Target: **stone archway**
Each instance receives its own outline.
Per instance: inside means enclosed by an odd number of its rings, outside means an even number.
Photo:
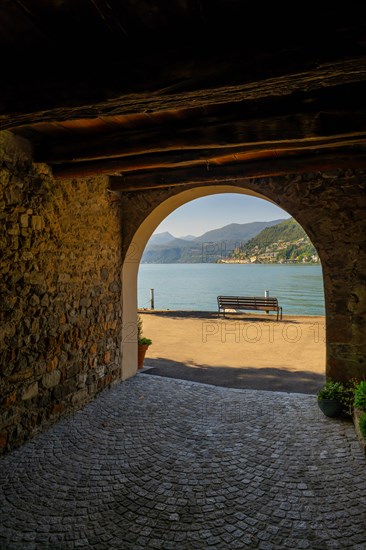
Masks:
[[[157,192],[151,194],[147,194],[145,198],[155,199],[157,205],[144,219],[133,236],[124,261],[122,278],[123,306],[122,310],[123,314],[123,366],[122,371],[125,379],[136,373],[136,316],[138,291],[137,286],[139,265],[146,245],[153,232],[168,215],[181,206],[199,198],[215,194],[235,193],[253,196],[276,204],[274,200],[245,186],[225,185],[214,185],[212,186],[199,186],[173,194],[169,197],[164,199],[162,194]],[[142,208],[146,209],[145,203]],[[141,207],[143,202],[139,201]]]
[[[180,206],[194,199],[212,194],[234,192],[250,194],[274,202],[293,216],[302,226],[316,247],[322,262],[325,299],[327,344],[326,376],[345,381],[353,376],[360,377],[364,374],[365,345],[363,336],[365,328],[364,316],[366,297],[363,269],[365,262],[365,253],[362,247],[365,232],[364,209],[360,195],[360,188],[365,185],[363,172],[348,170],[344,172],[333,172],[218,182],[205,186],[200,185],[187,187],[181,186],[162,189],[153,189],[122,195],[122,210],[125,214],[122,223],[124,246],[124,260],[122,274],[122,306],[123,314],[122,369],[124,380],[136,373],[136,320],[137,298],[137,273],[141,256],[148,239],[159,224],[167,215]],[[353,196],[357,196],[357,204],[354,203]]]
[[[147,242],[156,228],[168,215],[181,206],[195,199],[214,194],[229,193],[233,192],[252,195],[267,200],[263,195],[248,189],[227,185],[205,187],[199,186],[173,194],[164,199],[164,193],[154,193],[156,205],[149,214],[145,217],[130,241],[123,264],[122,275],[122,314],[123,318],[122,355],[122,366],[123,378],[127,378],[136,373],[136,329],[137,291],[137,278],[140,261]]]
[[[123,264],[122,275],[122,314],[123,318],[122,329],[122,371],[124,380],[136,373],[136,321],[137,299],[137,284],[139,264],[147,242],[158,225],[172,212],[181,206],[195,199],[214,194],[229,193],[235,192],[254,196],[267,200],[264,196],[252,190],[230,185],[219,185],[217,186],[200,186],[171,194],[167,197],[166,192],[149,192],[145,194],[145,200],[140,196],[138,202],[142,212],[146,212],[148,206],[143,202],[150,202],[150,211],[137,228],[128,246]],[[136,201],[137,197],[133,195],[130,200]],[[135,224],[130,229],[131,234]],[[135,204],[135,211],[139,208]],[[131,212],[131,205],[128,206]]]

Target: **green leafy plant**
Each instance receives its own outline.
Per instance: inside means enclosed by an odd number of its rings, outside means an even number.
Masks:
[[[140,314],[137,314],[137,337],[139,341],[142,336],[143,328],[143,322]]]
[[[143,322],[141,317],[139,313],[137,316],[137,336],[138,344],[141,345],[150,345],[152,344],[152,340],[143,336]]]
[[[366,412],[363,412],[359,419],[359,425],[360,431],[362,435],[365,439],[366,441]]]
[[[150,345],[152,344],[152,340],[144,337],[142,338],[140,338],[138,342],[141,345]]]
[[[355,390],[354,401],[354,406],[359,409],[365,411],[366,411],[366,381],[360,381]]]
[[[352,416],[354,408],[355,393],[360,381],[355,378],[352,378],[347,382],[343,384],[344,388],[342,393],[341,400],[343,407],[343,411],[347,416]]]
[[[328,379],[324,385],[317,393],[317,399],[320,400],[324,399],[333,400],[337,400],[341,401],[344,394],[345,388],[341,382],[337,382],[330,379]]]

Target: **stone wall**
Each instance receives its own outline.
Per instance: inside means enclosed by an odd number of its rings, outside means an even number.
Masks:
[[[54,181],[46,166],[33,164],[27,143],[3,131],[0,135],[0,234],[1,246],[0,269],[0,293],[0,450],[10,450],[63,415],[80,407],[106,386],[122,377],[120,352],[121,316],[121,237],[119,204],[107,189],[108,178],[93,178],[75,181]]]
[[[322,173],[312,173],[267,180],[268,195],[286,210],[292,214],[303,227],[316,247],[322,263],[326,312],[326,348],[327,352],[326,375],[336,380],[346,381],[353,377],[360,379],[366,376],[366,342],[364,336],[366,332],[366,252],[365,245],[366,223],[366,173],[351,168],[345,171],[335,170]],[[253,187],[260,185],[258,181],[253,183]]]
[[[366,376],[366,250],[365,246],[366,224],[366,175],[363,171],[350,169],[343,171],[337,170],[320,173],[297,174],[278,177],[249,179],[214,183],[210,186],[201,187],[195,198],[204,196],[212,191],[215,185],[231,185],[231,192],[244,189],[253,191],[272,200],[289,213],[302,225],[316,247],[320,256],[323,270],[326,312],[326,342],[327,354],[326,375],[335,379],[345,381],[352,377],[362,378]],[[159,206],[186,189],[182,186],[178,188],[155,189],[147,190],[140,193],[130,193],[122,196],[122,210],[127,213],[123,218],[124,250],[132,242],[136,243],[136,231],[143,222],[147,225],[148,218],[154,218],[153,230],[161,220],[156,220],[154,213]],[[135,216],[126,216],[133,211]]]
[[[133,373],[135,348],[131,356],[130,372],[123,374],[121,365],[122,293],[121,282],[122,260],[138,229],[152,217],[151,233],[158,223],[157,207],[190,187],[169,188],[122,194],[118,198],[108,190],[108,178],[93,178],[55,182],[46,166],[34,164],[27,142],[15,138],[6,131],[0,135],[0,274],[0,452],[12,449],[62,416],[81,407],[105,387]],[[366,291],[365,210],[365,175],[362,171],[333,172],[220,182],[235,190],[251,190],[271,199],[297,219],[317,247],[322,262],[325,289],[327,342],[327,375],[340,380],[365,376]],[[212,184],[198,191],[204,197]],[[126,256],[125,266],[136,261]],[[130,311],[132,320],[137,312]]]

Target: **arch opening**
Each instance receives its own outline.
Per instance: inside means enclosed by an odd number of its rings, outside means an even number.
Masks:
[[[136,327],[136,315],[138,308],[137,296],[138,274],[141,258],[147,243],[158,226],[174,211],[180,207],[198,198],[226,193],[233,193],[253,196],[279,206],[276,201],[252,189],[238,187],[234,185],[215,185],[208,187],[198,187],[180,192],[160,202],[144,219],[134,234],[127,251],[122,273],[123,303],[123,348],[122,353],[124,379],[136,373],[137,368],[136,359]],[[295,342],[298,337],[298,333],[292,326],[287,326],[284,336],[288,342]],[[247,326],[245,337],[253,342],[253,337],[251,333],[255,329],[258,336],[258,328]],[[314,330],[314,338],[320,338],[319,327]],[[287,209],[283,209],[288,215],[293,216]],[[318,332],[317,337],[315,334],[316,329]],[[325,358],[324,360],[324,371],[325,369]]]

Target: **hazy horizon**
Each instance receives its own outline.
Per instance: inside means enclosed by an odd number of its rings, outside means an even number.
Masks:
[[[237,224],[241,224],[238,222],[231,222],[231,223],[208,229],[202,233],[198,235],[194,235],[193,233],[187,233],[183,235],[178,236],[172,233],[172,231],[164,230],[159,231],[157,230],[152,234],[156,235],[162,234],[164,233],[168,233],[174,237],[174,238],[181,239],[188,236],[193,237],[199,237],[206,233],[207,232],[225,227],[228,225]],[[280,218],[274,218],[267,220],[254,220],[254,222],[268,221],[269,222],[279,219],[283,218],[282,217]],[[250,223],[254,223],[252,222],[243,222],[243,224]],[[292,217],[288,215],[284,217]]]
[[[268,201],[253,196],[234,193],[227,193],[223,194],[212,195],[193,200],[178,208],[164,219],[153,233],[155,235],[161,233],[168,232],[177,238],[184,237],[190,235],[198,237],[209,231],[221,228],[234,223],[243,224],[255,222],[269,221],[280,219],[291,218],[290,214],[278,206]]]

